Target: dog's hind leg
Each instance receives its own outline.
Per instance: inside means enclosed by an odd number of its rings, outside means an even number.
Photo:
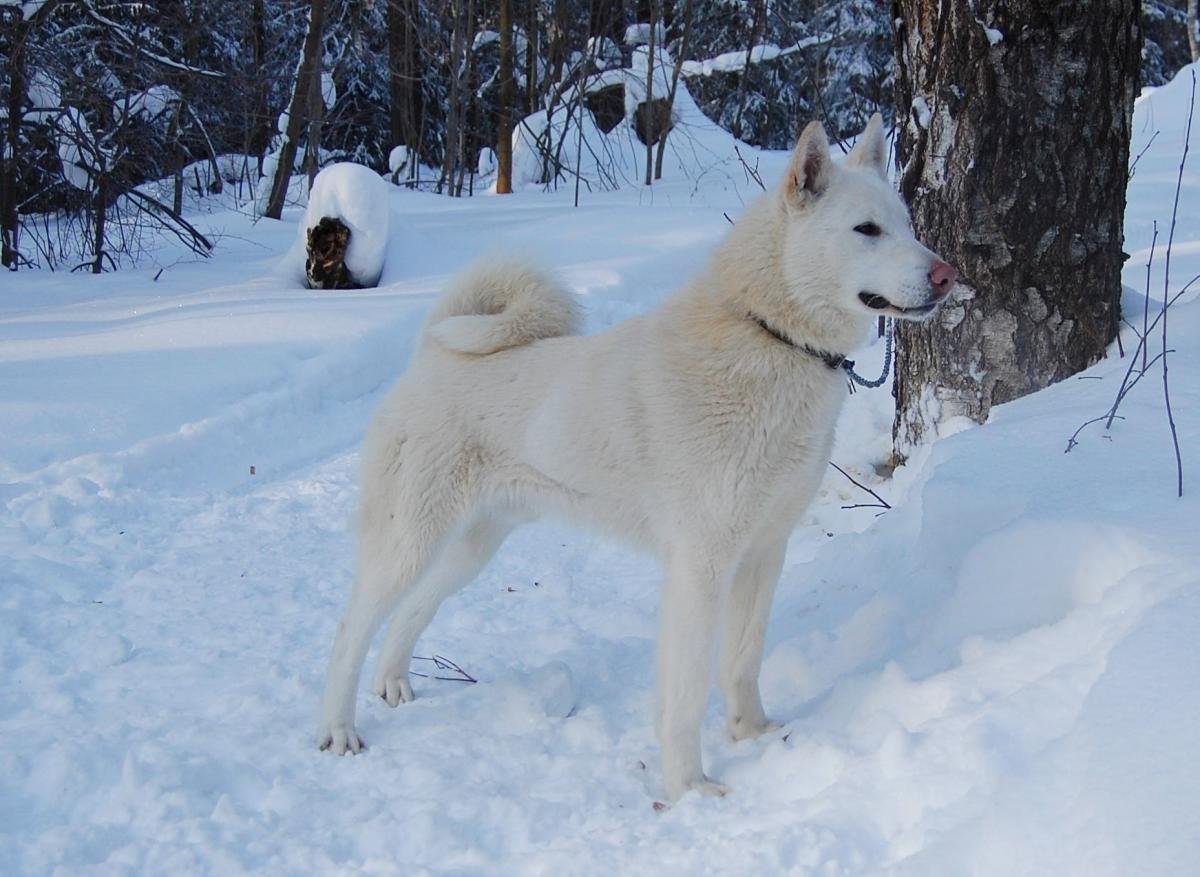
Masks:
[[[420,520],[385,529],[377,525],[361,535],[358,572],[343,619],[338,626],[331,654],[318,736],[318,746],[340,755],[348,751],[356,753],[364,746],[354,727],[355,701],[362,664],[376,631],[401,600],[426,574],[449,527],[447,517],[425,507]]]
[[[729,733],[736,740],[749,739],[778,728],[778,724],[768,720],[763,709],[759,688],[759,675],[770,608],[786,548],[786,537],[752,547],[743,558],[736,573],[728,596],[719,670],[719,683],[725,700]]]
[[[373,690],[391,706],[414,699],[408,673],[414,646],[444,600],[471,582],[494,555],[514,526],[512,522],[498,518],[488,517],[476,520],[463,531],[461,536],[449,539],[432,568],[404,597],[395,611],[386,633]]]
[[[668,554],[661,607],[657,662],[657,731],[662,752],[664,782],[667,794],[673,801],[691,789],[706,795],[724,795],[726,787],[707,778],[702,771],[700,732],[710,684],[716,624],[723,592],[727,588],[733,565],[698,542],[691,550],[679,545],[673,546]]]

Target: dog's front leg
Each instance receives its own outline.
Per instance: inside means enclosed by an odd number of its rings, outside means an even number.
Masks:
[[[786,549],[786,535],[753,547],[742,559],[732,583],[727,603],[719,669],[719,683],[725,699],[729,732],[734,740],[749,739],[779,728],[779,724],[767,719],[762,704],[759,688],[759,677],[770,608]]]
[[[657,671],[657,731],[662,753],[664,782],[667,796],[674,801],[691,789],[707,795],[724,795],[727,788],[705,777],[702,767],[700,733],[709,688],[715,631],[721,600],[731,575],[732,563],[712,552],[711,546],[672,548],[666,559],[666,573],[660,612]]]

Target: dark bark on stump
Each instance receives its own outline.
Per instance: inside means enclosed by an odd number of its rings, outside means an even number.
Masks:
[[[583,101],[586,108],[592,115],[597,126],[602,133],[608,134],[617,127],[625,118],[625,89],[623,85],[617,84],[592,91],[584,95]]]
[[[357,289],[363,286],[350,272],[344,263],[351,235],[350,229],[339,219],[332,217],[323,217],[316,225],[308,229],[306,239],[306,259],[305,272],[310,289]]]
[[[640,102],[635,109],[635,132],[639,141],[651,148],[667,135],[673,126],[671,103],[668,98],[657,98],[649,102]]]
[[[937,421],[964,415],[983,423],[991,407],[1034,391],[1096,363],[1117,332],[1129,138],[1142,41],[1137,0],[1047,4],[1024,0],[977,0],[975,4],[895,0],[898,149],[902,194],[910,204],[917,236],[958,268],[962,284],[932,324],[898,326],[895,439],[898,456],[932,432]]]

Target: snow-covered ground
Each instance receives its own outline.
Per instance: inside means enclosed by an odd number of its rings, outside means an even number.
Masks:
[[[0,572],[0,874],[699,874],[1186,874],[1200,861],[1200,648],[1200,480],[1200,304],[1188,293],[1169,316],[1171,393],[1189,480],[1179,500],[1158,372],[1135,387],[1110,433],[1093,424],[1065,456],[1068,435],[1109,406],[1128,362],[1114,355],[1079,377],[997,410],[989,424],[943,439],[886,482],[872,470],[889,449],[890,398],[884,390],[850,397],[834,459],[896,507],[843,509],[872,499],[832,470],[817,505],[793,538],[770,628],[762,688],[769,711],[787,726],[757,742],[727,743],[715,696],[703,735],[709,768],[734,789],[727,799],[688,798],[662,809],[651,705],[657,574],[649,559],[549,523],[517,532],[477,582],[445,606],[417,649],[453,659],[479,683],[415,679],[418,701],[393,711],[362,689],[359,726],[372,748],[354,759],[317,752],[312,739],[328,649],[351,574],[357,446],[373,404],[404,366],[418,322],[447,276],[476,254],[518,248],[554,264],[587,304],[592,331],[649,308],[698,267],[754,188],[733,161],[699,179],[586,196],[577,210],[566,193],[453,199],[396,191],[382,288],[338,293],[301,290],[277,268],[299,221],[254,224],[229,210],[197,219],[225,234],[214,259],[100,276],[22,273],[0,277]],[[1126,311],[1139,326],[1152,219],[1168,221],[1190,90],[1187,75],[1139,102],[1134,154],[1158,131],[1130,186]],[[1200,173],[1187,172],[1172,262],[1172,288],[1200,271]],[[785,157],[762,155],[764,176],[775,180]],[[857,357],[868,374],[882,358],[877,344]],[[1162,298],[1161,278],[1151,285],[1151,312]]]

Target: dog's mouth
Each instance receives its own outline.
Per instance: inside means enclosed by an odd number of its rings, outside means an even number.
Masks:
[[[919,318],[930,314],[939,306],[941,300],[933,300],[917,306],[903,307],[894,304],[881,295],[865,292],[859,292],[859,299],[868,308],[878,311],[890,311],[900,316],[905,317]]]

